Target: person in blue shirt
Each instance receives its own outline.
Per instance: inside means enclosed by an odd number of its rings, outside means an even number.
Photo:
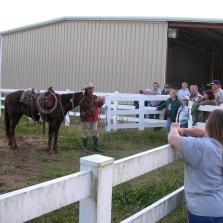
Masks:
[[[181,87],[182,85],[182,88],[178,90],[178,98],[180,99],[186,97],[184,96],[189,97],[190,97],[190,92],[188,88],[188,84],[186,82],[182,82]]]
[[[186,202],[186,206],[188,210],[188,215],[189,223],[223,223],[223,124],[223,110],[219,109],[215,109],[209,116],[208,120],[206,121],[204,129],[192,128],[180,128],[178,123],[176,123],[171,126],[171,130],[168,136],[169,144],[176,150],[180,151],[185,161],[184,178],[184,185]]]

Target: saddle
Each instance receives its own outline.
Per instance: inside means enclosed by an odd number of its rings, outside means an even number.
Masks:
[[[23,92],[22,96],[21,94],[20,102],[33,107],[33,108],[37,108],[36,103],[37,99],[40,94],[41,93],[36,93],[38,92],[37,90],[33,88]]]
[[[25,108],[27,115],[29,115],[34,121],[38,121],[39,118],[38,113],[37,103],[37,99],[40,94],[36,89],[32,88],[33,89],[29,89],[23,92],[22,96],[21,94],[20,102],[26,105]]]
[[[23,92],[23,93],[20,99],[20,102],[26,105],[27,110],[27,114],[29,114],[32,118],[35,121],[39,121],[39,118],[46,114],[45,111],[48,111],[54,107],[55,103],[55,94],[53,90],[49,89],[46,92],[42,93],[33,88]]]

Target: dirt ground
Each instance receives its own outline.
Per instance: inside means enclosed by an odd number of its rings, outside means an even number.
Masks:
[[[11,150],[6,139],[4,131],[0,130],[0,194],[15,190],[21,188],[36,184],[42,182],[69,174],[74,173],[79,171],[80,165],[79,161],[81,157],[88,155],[93,154],[93,150],[87,154],[80,148],[72,148],[68,150],[61,149],[59,153],[50,155],[46,152],[47,148],[47,136],[29,136],[28,134],[25,136],[17,136],[16,139],[19,148],[18,152]]]
[[[46,143],[39,139],[35,139],[27,137],[17,137],[17,143],[21,149],[17,154],[15,151],[11,150],[9,146],[4,132],[0,132],[0,193],[6,192],[22,186],[26,185],[27,179],[31,175],[38,174],[39,170],[39,163],[36,157],[38,152],[46,152]]]

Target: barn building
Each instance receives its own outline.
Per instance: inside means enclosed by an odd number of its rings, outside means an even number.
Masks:
[[[163,86],[166,82],[178,85],[182,81],[186,81],[191,84],[196,83],[200,85],[207,83],[214,79],[223,80],[223,21],[200,20],[173,18],[142,18],[138,17],[122,18],[88,18],[66,17],[0,33],[0,88],[23,88],[36,87],[40,89],[46,89],[49,85],[59,90],[69,89],[74,90],[81,90],[89,80],[96,85],[98,91],[110,92],[117,90],[121,92],[135,92],[139,89],[150,87],[153,81],[157,81]]]

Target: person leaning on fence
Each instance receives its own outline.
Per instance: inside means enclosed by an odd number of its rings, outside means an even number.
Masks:
[[[138,93],[148,95],[161,95],[161,89],[159,87],[159,83],[157,82],[153,82],[152,88],[151,89],[139,90],[138,89]],[[159,105],[160,103],[160,101],[145,101],[144,104],[144,106],[148,106],[155,107]],[[160,115],[158,114],[150,114],[149,117],[151,119],[159,119]],[[139,108],[139,104],[138,101],[134,101],[134,105],[137,110]],[[144,115],[144,118],[146,118],[146,115]],[[154,128],[156,130],[160,128]],[[135,116],[138,117],[138,116],[139,115]]]
[[[189,109],[188,105],[189,97],[188,97],[184,96],[186,97],[180,99],[182,106],[178,109],[176,117],[176,122],[180,124],[180,128],[188,128],[189,114]]]
[[[188,210],[189,223],[223,223],[223,124],[223,110],[217,109],[212,112],[205,124],[205,128],[203,129],[193,128],[183,129],[179,127],[179,124],[174,124],[171,126],[171,130],[168,136],[169,144],[176,150],[180,151],[186,163],[184,171],[184,186],[186,202],[186,206]],[[189,137],[183,137],[183,135],[187,136]]]
[[[162,105],[157,106],[157,110],[160,110],[165,109],[165,115],[163,116],[166,116],[166,133],[169,133],[170,129],[170,127],[171,123],[176,121],[176,117],[178,109],[181,107],[181,103],[178,98],[177,93],[177,91],[173,89],[171,89],[169,95],[171,96],[166,101],[161,104]]]
[[[221,84],[219,80],[214,80],[210,83],[211,87],[211,88],[214,94],[215,94],[215,98],[217,105],[219,105],[223,104],[223,90],[221,88]]]
[[[97,98],[97,96],[93,94],[94,90],[94,86],[91,82],[82,90],[85,90],[84,95],[84,99],[83,106],[79,106],[81,107],[80,114],[81,114],[82,126],[82,146],[85,151],[87,150],[88,144],[88,137],[89,131],[91,131],[93,135],[93,141],[94,151],[101,152],[103,151],[99,148],[99,137],[98,130],[99,112],[99,108],[104,104],[104,100],[101,98]]]
[[[198,100],[195,103],[194,101],[191,110],[192,119],[193,123],[192,125],[194,125],[198,122],[205,122],[207,120],[209,113],[210,112],[200,111],[198,109],[200,105],[216,105],[216,102],[214,94],[212,91],[213,90],[207,90],[203,92],[203,97]]]
[[[146,95],[161,95],[161,89],[159,87],[159,83],[157,82],[153,82],[152,87],[151,89],[140,90],[138,91]],[[146,106],[157,107],[160,103],[160,101],[148,101]],[[160,115],[158,114],[149,114],[149,118],[152,119],[159,119],[160,117]],[[154,128],[154,130],[158,130],[161,128]]]

